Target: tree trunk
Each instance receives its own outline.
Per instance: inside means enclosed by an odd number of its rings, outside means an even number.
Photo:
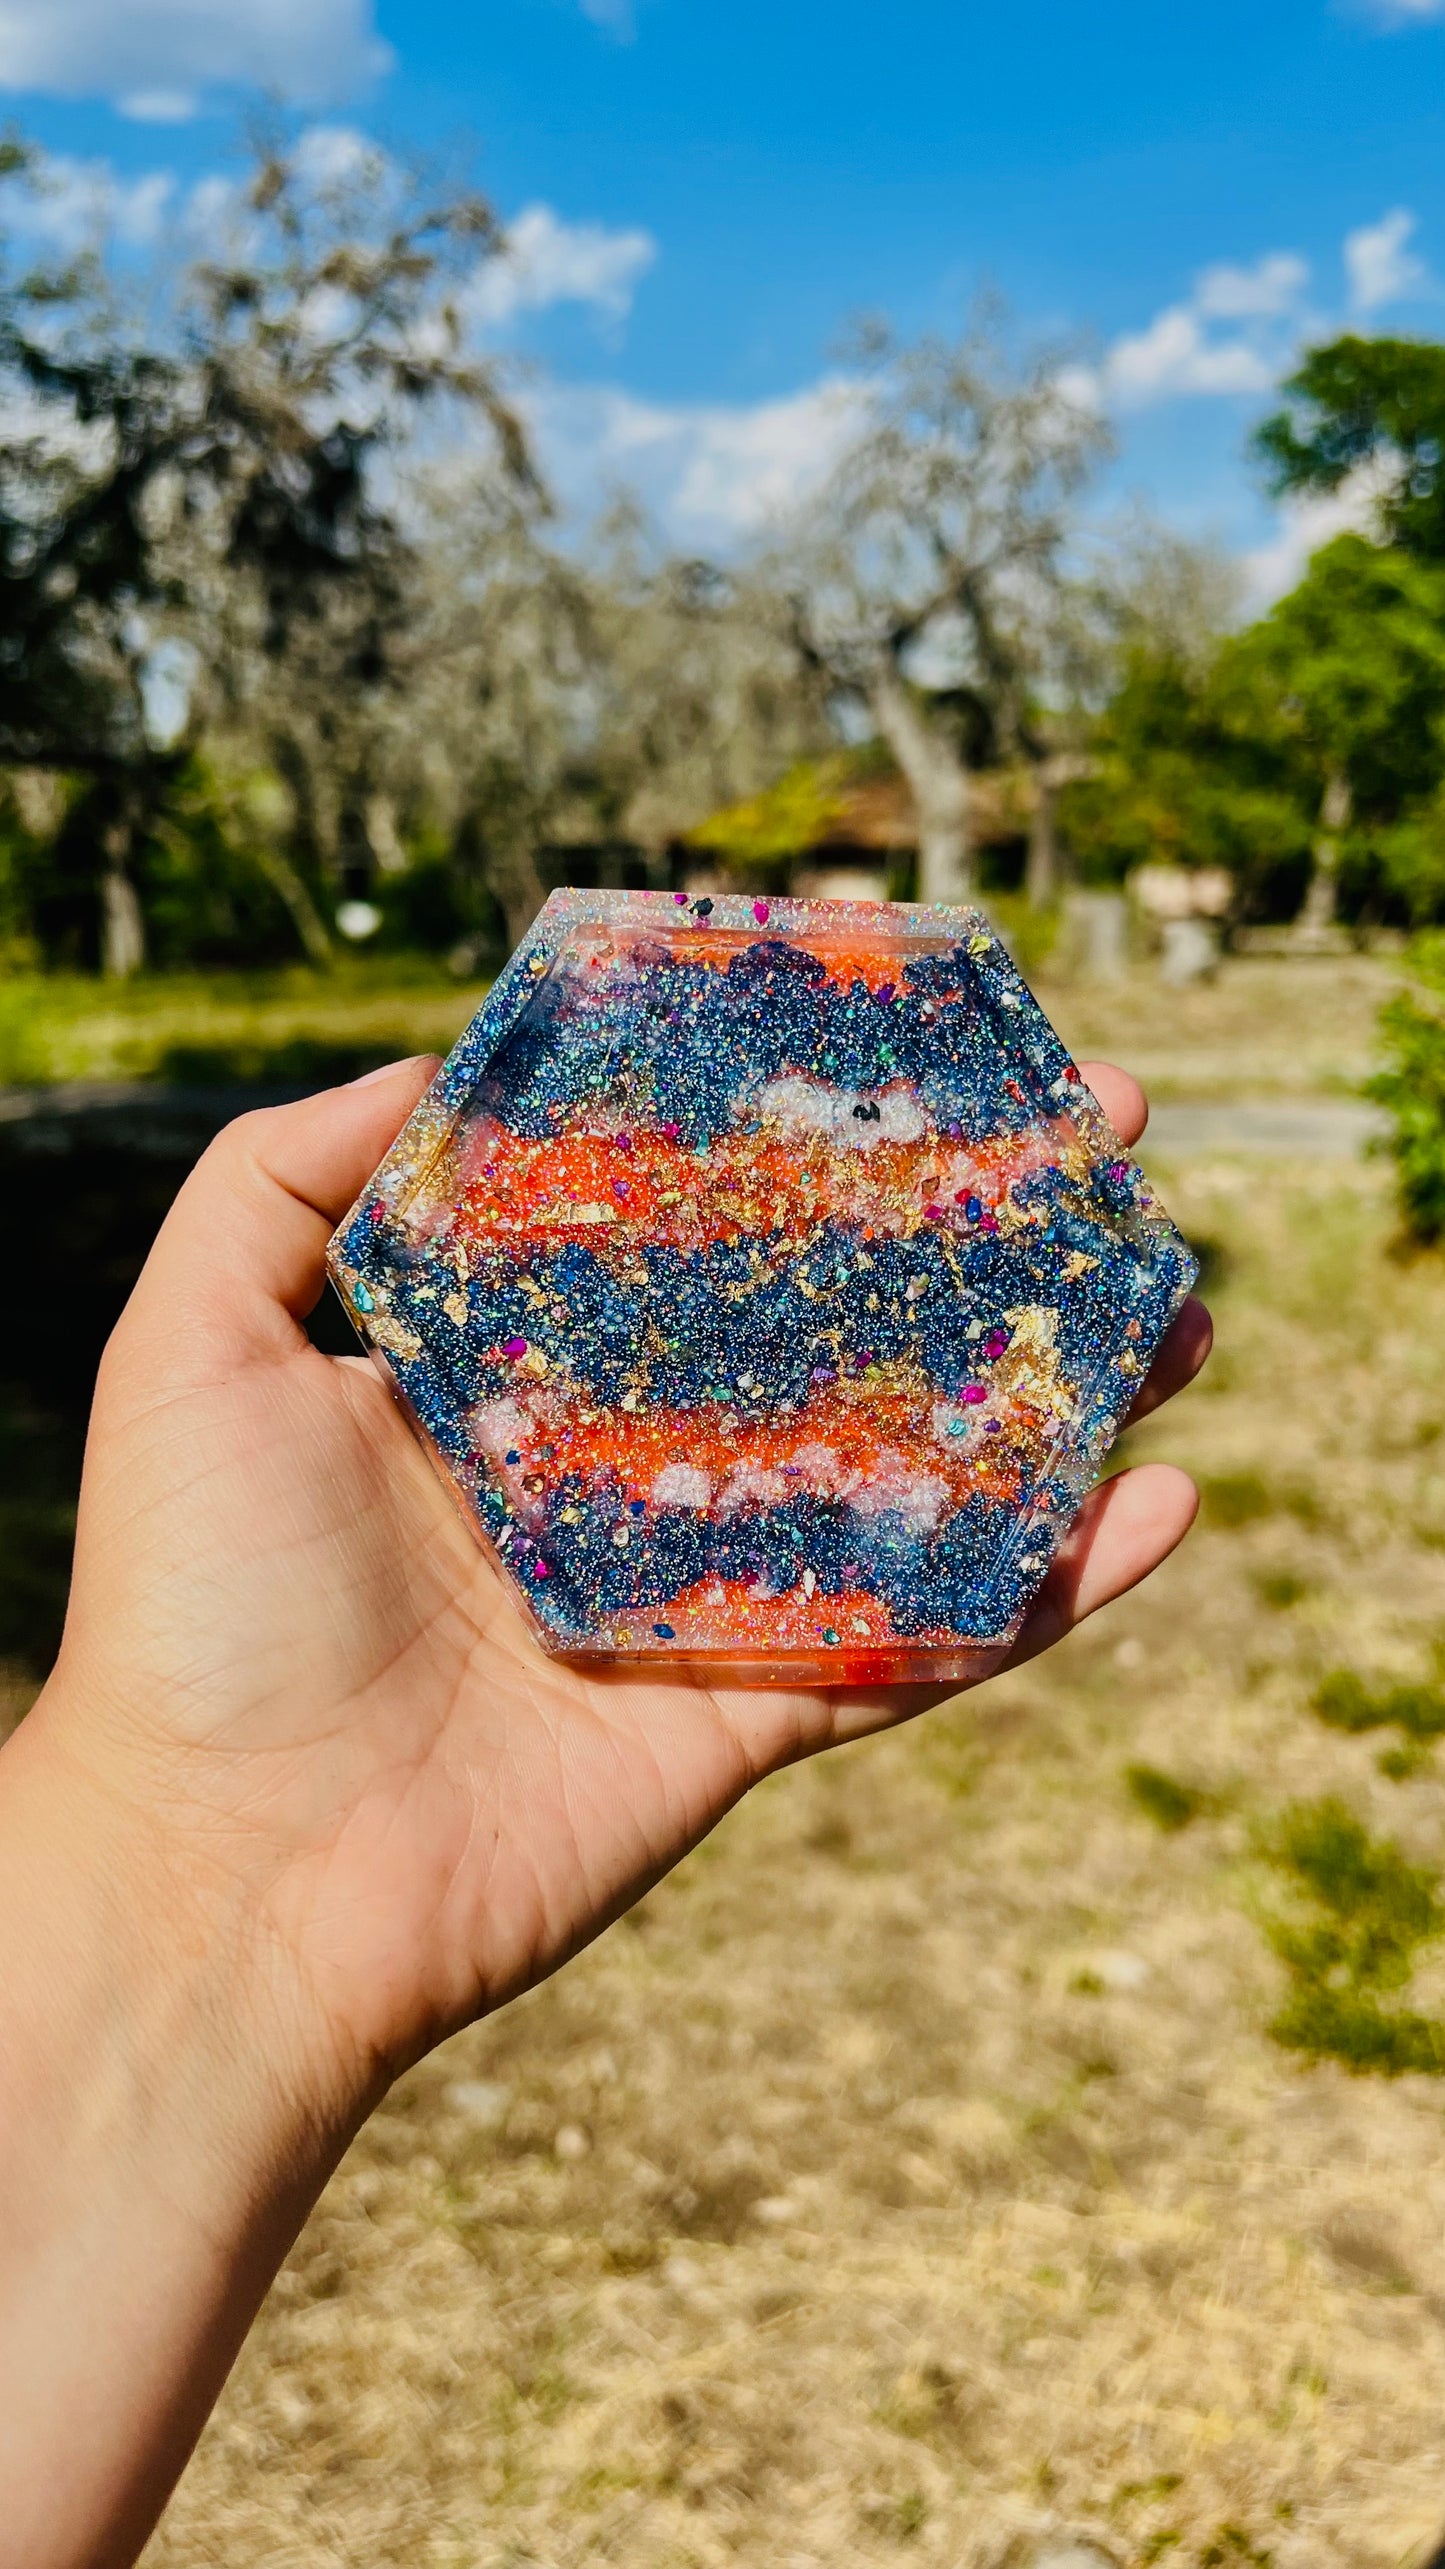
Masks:
[[[1072,870],[1067,849],[1060,840],[1058,828],[1058,795],[1062,787],[1085,780],[1094,773],[1094,761],[1085,754],[1056,751],[1043,756],[1035,755],[1032,769],[1035,799],[1030,828],[1024,888],[1030,906],[1046,908],[1058,898]]]
[[[302,877],[281,848],[263,843],[256,848],[256,860],[259,868],[288,911],[303,951],[310,963],[319,968],[329,968],[334,958],[333,945],[325,923]]]
[[[1050,907],[1056,899],[1059,886],[1059,857],[1055,787],[1042,764],[1035,768],[1035,804],[1030,826],[1024,881],[1025,898],[1031,907],[1042,909]]]
[[[107,865],[101,879],[101,958],[103,974],[109,978],[129,978],[142,968],[145,961],[144,921],[136,888],[127,870],[133,835],[129,820],[119,817],[106,828],[101,842]]]
[[[532,844],[520,841],[504,848],[494,846],[488,852],[486,870],[488,883],[504,912],[509,949],[515,949],[546,899]]]
[[[365,835],[378,872],[385,875],[399,875],[407,870],[407,854],[399,833],[395,806],[390,796],[377,792],[367,798],[363,812]]]
[[[1340,836],[1352,819],[1352,790],[1346,773],[1333,763],[1327,771],[1319,818],[1319,832],[1313,845],[1313,865],[1309,885],[1296,923],[1302,939],[1327,936],[1334,927],[1340,854]]]
[[[924,715],[915,698],[891,666],[883,667],[870,689],[870,705],[880,733],[892,750],[912,795],[918,822],[918,900],[943,905],[971,902],[977,893],[969,831],[970,794],[967,770],[954,746]]]

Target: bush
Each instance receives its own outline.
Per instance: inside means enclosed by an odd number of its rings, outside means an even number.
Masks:
[[[1397,1190],[1402,1218],[1409,1234],[1422,1244],[1436,1244],[1445,1233],[1445,936],[1437,934],[1418,940],[1411,956],[1418,989],[1403,991],[1385,1005],[1379,1021],[1386,1066],[1367,1083],[1365,1093],[1386,1109],[1392,1128],[1382,1146],[1395,1161]]]

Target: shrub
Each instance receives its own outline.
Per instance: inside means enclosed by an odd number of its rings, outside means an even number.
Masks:
[[[1366,1085],[1366,1093],[1386,1109],[1392,1127],[1382,1146],[1394,1161],[1400,1210],[1408,1234],[1423,1244],[1435,1244],[1445,1232],[1445,935],[1418,938],[1411,954],[1417,990],[1401,992],[1382,1009],[1379,1023],[1385,1066]]]

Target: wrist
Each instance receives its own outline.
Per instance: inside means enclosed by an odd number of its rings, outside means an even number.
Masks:
[[[52,1692],[0,1752],[0,2162],[0,2373],[12,2387],[0,2409],[0,2472],[12,2534],[30,2538],[11,2555],[46,2569],[132,2558],[184,2459],[267,2286],[365,2105],[311,2057],[304,2011],[251,1916],[243,1890],[176,1850],[159,1824],[87,1771],[78,1712]]]
[[[98,2085],[144,2088],[160,2111],[169,2095],[188,2103],[198,2156],[214,2157],[209,2177],[244,2176],[246,2162],[323,2163],[340,2148],[371,2100],[325,2042],[303,1988],[238,1867],[209,1852],[201,1823],[185,1824],[164,1776],[127,1781],[104,1754],[88,1753],[99,1725],[56,1678],[0,1754],[0,1930],[9,1963],[0,2014],[0,2095],[7,2037],[44,2025],[57,2052],[84,2051]]]

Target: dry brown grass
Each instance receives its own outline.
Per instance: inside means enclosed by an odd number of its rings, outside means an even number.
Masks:
[[[1215,1515],[1157,1580],[1052,1657],[906,1732],[775,1779],[645,1905],[556,1981],[414,2072],[355,2145],[292,2257],[158,2538],[147,2568],[556,2569],[613,2561],[629,2569],[795,2569],[916,2559],[958,2569],[1023,2569],[1052,2532],[1087,2538],[1108,2561],[1208,2569],[1393,2569],[1423,2560],[1445,2521],[1445,2093],[1422,2078],[1386,2085],[1286,2059],[1263,2032],[1279,1977],[1253,1919],[1252,1823],[1290,1796],[1335,1787],[1416,1852],[1439,1856],[1439,1776],[1386,1783],[1370,1741],[1325,1732],[1306,1707],[1323,1668],[1417,1669],[1440,1614],[1445,1530],[1445,1272],[1388,1257],[1383,1177],[1220,1162],[1177,1172],[1168,1194],[1221,1268],[1222,1347],[1210,1384],[1131,1440],[1201,1471]],[[1150,1825],[1123,1780],[1138,1759],[1206,1791],[1206,1813],[1173,1837]],[[1237,997],[1202,993],[1184,1042],[1229,1053]],[[1292,1057],[1280,1014],[1249,1042]],[[1316,1048],[1344,1056],[1344,1001]]]

